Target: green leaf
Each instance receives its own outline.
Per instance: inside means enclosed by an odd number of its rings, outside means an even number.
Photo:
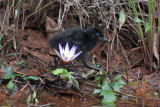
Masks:
[[[14,77],[13,73],[14,74],[12,71],[13,71],[13,67],[10,65],[7,67],[3,67],[5,66],[1,65],[3,70],[7,72],[4,76],[3,78],[6,79],[10,79]]]
[[[124,82],[122,79],[117,81],[118,83],[118,84],[122,85],[126,85],[128,83]]]
[[[100,64],[97,64],[96,67],[99,68],[100,68]]]
[[[58,69],[52,71],[52,72],[54,75],[63,74],[68,74],[69,73],[66,69],[60,68]]]
[[[149,31],[151,27],[149,23],[145,23],[145,33]]]
[[[100,92],[103,90],[100,89],[95,89],[93,93],[94,94],[102,93]]]
[[[61,78],[65,80],[69,80],[73,85],[75,87],[78,89],[79,89],[79,86],[78,81],[77,81],[72,77],[70,71],[69,73],[66,69],[60,68],[55,70],[54,70],[51,72],[55,75],[58,75],[59,74]]]
[[[34,81],[38,81],[40,79],[36,76],[27,76],[29,77],[24,77],[23,80],[28,81],[33,80]]]
[[[71,78],[73,85],[75,88],[79,89],[79,84],[77,80],[73,78]]]
[[[3,61],[0,59],[1,68],[2,66],[6,67],[4,61]]]
[[[11,81],[13,80],[10,80],[7,85],[6,84],[7,89],[12,90],[15,84]]]
[[[112,90],[107,81],[104,81],[102,85],[102,90]]]
[[[54,70],[51,72],[55,75],[61,74],[60,75],[60,76],[62,79],[69,80],[72,82],[71,75],[72,74],[65,69],[61,68],[58,69]]]
[[[6,67],[2,65],[1,65],[3,70],[7,72],[12,72],[13,71],[13,67],[10,65],[7,67]]]
[[[114,91],[118,91],[119,93],[120,89],[121,87],[122,89],[123,85],[127,84],[121,80],[120,80],[116,82],[115,82],[113,86]]]
[[[29,103],[31,102],[31,94],[30,94],[27,99],[26,102]]]
[[[114,91],[118,91],[119,93],[120,89],[121,87],[122,89],[123,85],[127,85],[126,84],[121,78],[122,78],[122,75],[120,74],[118,75],[114,78],[115,82],[111,83],[112,88],[113,86]]]
[[[129,81],[129,84],[133,86],[137,85],[135,84],[137,83],[133,81]]]
[[[144,79],[140,80],[145,83],[148,82]]]
[[[22,61],[18,62],[16,62],[16,65],[19,65],[25,62],[23,59]]]
[[[125,10],[122,10],[119,15],[119,30],[121,28],[125,21],[126,17],[124,11]]]
[[[22,77],[24,76],[22,74],[18,74],[13,72],[13,77],[11,78],[19,76]]]
[[[15,9],[15,20],[17,17],[18,13],[18,9]]]
[[[109,102],[106,104],[101,104],[103,105],[99,107],[116,107],[116,104],[113,102]]]
[[[21,53],[11,53],[6,55],[5,56],[5,57],[14,55],[19,54]]]
[[[10,65],[7,67],[6,67],[3,65],[1,65],[3,70],[7,72],[4,76],[3,78],[6,79],[11,79],[17,76],[22,76],[20,77],[24,76],[22,74],[18,74],[11,71],[13,71],[13,67]]]
[[[69,80],[69,75],[67,74],[59,74],[61,79],[65,80]]]
[[[103,91],[103,95],[104,97],[101,102],[103,104],[107,104],[114,103],[115,100],[116,102],[116,97],[114,92],[109,90],[103,90],[102,93]]]
[[[36,97],[35,99],[35,103],[39,103],[38,99]]]
[[[6,79],[11,79],[17,76],[21,76],[22,78],[22,75],[20,74],[16,74],[12,72],[13,73],[6,73],[3,78]]]
[[[123,77],[121,76],[123,75],[119,74],[113,79],[115,80],[119,80]]]
[[[96,76],[96,77],[94,81],[98,83],[99,82],[103,81],[106,77],[106,75],[102,74],[104,75],[100,75]]]
[[[4,34],[1,34],[0,39],[0,48],[2,48],[1,42],[3,35]]]
[[[106,105],[107,106],[115,106],[115,103],[114,103],[116,100],[116,96],[114,90],[113,92],[113,88],[115,91],[119,91],[123,86],[123,85],[127,84],[122,80],[122,75],[121,74],[117,75],[114,79],[114,82],[109,82],[109,84],[105,78],[105,82],[104,80],[102,84],[102,89],[95,89],[93,93],[94,94],[98,94],[99,93],[101,94],[99,95],[104,97],[101,102],[101,103]]]
[[[32,95],[32,102],[35,102],[36,94],[35,90]]]
[[[135,18],[134,20],[138,23],[145,23],[145,22],[139,19],[140,18]]]

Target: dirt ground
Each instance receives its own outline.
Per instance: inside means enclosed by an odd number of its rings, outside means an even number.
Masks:
[[[112,51],[107,47],[111,46],[112,42],[108,44],[100,43],[93,51],[89,53],[89,63],[93,63],[100,64],[102,68],[109,72],[114,74],[121,73],[127,81],[135,81],[136,84],[129,83],[123,90],[124,92],[138,97],[135,98],[127,98],[127,100],[123,99],[123,97],[118,98],[117,104],[120,106],[140,106],[144,104],[146,106],[156,106],[160,105],[160,101],[159,97],[155,95],[156,92],[159,93],[159,90],[155,87],[160,86],[160,79],[155,80],[153,85],[150,81],[154,79],[160,73],[148,74],[146,73],[147,71],[143,65],[142,56],[139,49],[131,49],[123,48],[119,46],[114,46]],[[20,55],[15,55],[6,57],[2,59],[8,65],[12,65],[14,69],[13,72],[26,75],[40,75],[43,73],[48,72],[49,69],[53,69],[54,64],[53,62],[55,53],[53,49],[51,49],[48,43],[48,38],[44,36],[45,35],[41,32],[35,30],[27,29],[23,33],[22,34],[20,30],[16,38],[17,49],[20,53]],[[51,93],[46,90],[52,90],[48,87],[45,91],[41,91],[37,96],[39,101],[38,105],[42,105],[46,104],[52,106],[64,107],[75,106],[75,107],[81,105],[81,107],[87,107],[95,105],[100,105],[101,97],[93,97],[92,93],[95,88],[91,85],[88,85],[87,82],[80,82],[80,90],[87,94],[81,94],[77,91],[69,90],[64,90],[58,91]],[[0,106],[5,105],[18,106],[20,107],[28,105],[25,102],[27,98],[29,93],[28,88],[22,89],[26,84],[22,85],[20,91],[15,92],[13,96],[6,90],[5,85],[1,84],[0,93]],[[79,62],[73,61],[75,62],[65,68],[70,69],[75,72],[77,71],[82,72],[87,72],[91,70],[84,68]],[[23,66],[17,66],[16,63],[22,61],[23,59],[26,63],[23,64]],[[13,52],[13,46],[10,46],[11,48],[6,48],[7,51],[3,52]],[[1,70],[1,78],[6,73],[1,68]],[[52,67],[48,68],[50,63],[51,62]],[[143,82],[142,79],[144,79],[149,82]],[[121,45],[124,46],[124,44]]]

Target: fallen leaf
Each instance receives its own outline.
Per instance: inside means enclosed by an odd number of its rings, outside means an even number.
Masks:
[[[153,51],[155,56],[158,61],[159,61],[159,55],[158,51],[159,47],[159,37],[155,32],[154,38]]]
[[[59,29],[58,28],[58,24],[53,20],[49,17],[47,15],[46,20],[46,28],[47,36],[49,39],[55,35],[58,31]]]
[[[119,15],[119,30],[120,30],[125,21],[126,17],[124,11],[125,10],[122,10]]]

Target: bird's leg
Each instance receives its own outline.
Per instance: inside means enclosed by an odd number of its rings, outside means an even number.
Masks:
[[[60,59],[57,55],[52,55],[54,58],[54,60],[49,62],[48,67],[48,69],[52,69],[50,68],[54,69],[51,67],[58,68],[59,63],[58,65],[58,63]],[[52,66],[52,64],[54,61],[55,66]]]
[[[58,61],[61,59],[56,55],[55,54],[54,59],[55,66],[57,69],[58,65]]]
[[[92,66],[87,63],[87,56],[88,55],[84,54],[82,56],[82,62],[86,68],[92,69],[98,71],[104,71],[102,69],[98,68]]]

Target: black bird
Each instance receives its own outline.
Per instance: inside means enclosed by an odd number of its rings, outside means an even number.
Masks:
[[[59,33],[49,40],[49,41],[51,48],[56,49],[58,52],[59,50],[59,43],[63,46],[61,47],[65,47],[66,43],[68,42],[70,48],[74,45],[76,45],[77,46],[76,53],[80,52],[81,51],[83,52],[76,58],[80,60],[81,60],[85,67],[99,71],[103,70],[102,69],[91,66],[88,64],[87,63],[87,52],[93,50],[91,49],[95,48],[98,43],[103,41],[108,43],[109,41],[109,40],[105,38],[102,32],[96,27],[88,27],[87,29],[73,28],[65,30]]]

